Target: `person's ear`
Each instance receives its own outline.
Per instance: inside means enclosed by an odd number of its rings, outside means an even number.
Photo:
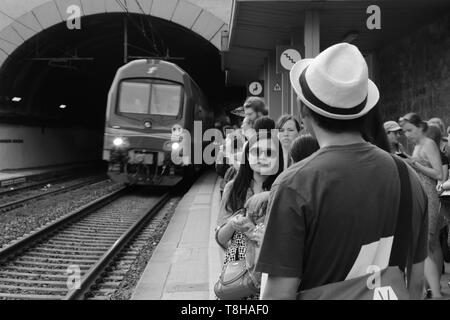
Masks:
[[[300,99],[297,99],[297,101],[299,108],[300,114],[299,114],[301,121],[309,116],[308,110],[305,104],[302,103]]]

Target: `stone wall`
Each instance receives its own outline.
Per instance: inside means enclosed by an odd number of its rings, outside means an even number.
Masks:
[[[396,119],[400,116],[412,111],[420,114],[425,120],[434,117],[442,117],[446,125],[450,125],[450,13],[443,17],[411,33],[397,42],[384,48],[377,52],[379,86],[381,98],[379,103],[385,120]]]

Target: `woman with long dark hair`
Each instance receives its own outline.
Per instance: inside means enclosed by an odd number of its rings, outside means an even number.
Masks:
[[[405,159],[415,170],[418,174],[428,198],[428,243],[429,251],[428,256],[425,260],[425,265],[424,272],[433,298],[438,298],[442,297],[440,285],[440,277],[441,273],[438,267],[439,261],[442,261],[442,251],[439,242],[439,231],[443,224],[443,219],[439,209],[439,200],[436,188],[437,181],[442,180],[443,176],[441,159],[439,149],[435,142],[426,136],[428,125],[416,113],[409,113],[400,119],[400,123],[408,140],[415,144],[413,154]]]
[[[235,213],[244,208],[247,199],[254,195],[265,191],[269,191],[274,181],[283,169],[283,156],[279,141],[273,137],[270,132],[258,132],[244,145],[243,158],[241,164],[235,179],[229,182],[225,187],[219,212],[218,223],[219,228],[216,234],[217,241],[226,251],[225,264],[236,259],[240,260],[244,258],[244,254],[239,248],[244,246],[247,239],[244,233],[256,225],[251,221],[256,221],[260,217],[252,217],[236,214]]]
[[[271,132],[258,132],[245,144],[243,152],[243,157],[236,177],[225,186],[218,219],[219,225],[227,221],[234,213],[243,208],[247,199],[254,194],[264,191],[270,190],[272,184],[283,169],[283,156],[280,143],[271,134]],[[224,244],[230,239],[225,239]]]

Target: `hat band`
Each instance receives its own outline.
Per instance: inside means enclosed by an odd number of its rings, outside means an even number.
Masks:
[[[345,115],[353,115],[357,114],[363,110],[366,105],[367,99],[367,95],[361,103],[356,106],[349,108],[339,108],[333,107],[325,103],[315,96],[315,95],[311,90],[306,80],[305,73],[309,66],[303,70],[299,80],[303,95],[310,103],[319,108],[327,112],[332,114]]]

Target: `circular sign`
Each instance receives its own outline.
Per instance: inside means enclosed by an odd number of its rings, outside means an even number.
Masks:
[[[256,82],[251,82],[248,89],[249,91],[252,95],[257,96],[261,94],[263,90],[261,83],[254,81]]]
[[[287,70],[290,71],[291,69],[297,61],[301,60],[301,56],[299,52],[297,50],[293,49],[287,49],[281,53],[280,60],[281,65]]]

